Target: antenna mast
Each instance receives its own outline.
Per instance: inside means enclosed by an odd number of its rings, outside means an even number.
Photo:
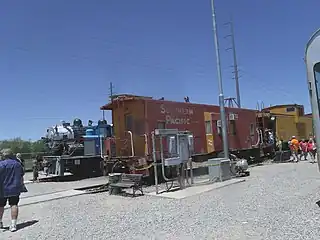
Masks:
[[[241,107],[240,91],[239,82],[239,72],[237,63],[236,52],[235,44],[234,31],[233,19],[231,16],[231,21],[227,23],[226,24],[226,25],[230,25],[231,34],[225,37],[231,37],[232,45],[232,47],[226,50],[232,49],[233,53],[233,59],[234,77],[236,84],[236,94],[237,104],[240,109]]]
[[[114,94],[113,90],[114,88],[114,86],[112,82],[110,82],[109,92],[110,90],[109,97],[110,101],[112,102]]]

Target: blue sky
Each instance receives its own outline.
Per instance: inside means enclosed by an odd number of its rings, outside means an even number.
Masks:
[[[192,102],[218,104],[218,87],[211,15],[210,0],[81,0],[0,0],[0,77],[2,84],[0,99],[1,116],[0,127],[0,139],[10,138],[20,136],[26,139],[38,139],[44,134],[46,128],[62,120],[71,120],[77,116],[87,122],[88,119],[98,120],[101,116],[99,108],[108,101],[109,81],[114,82],[116,94],[126,92],[175,100],[182,100],[187,94]],[[320,2],[316,0],[303,1],[273,0],[215,0],[218,25],[225,96],[235,96],[235,88],[232,76],[232,52],[223,50],[231,46],[230,40],[223,37],[229,33],[229,28],[224,25],[233,14],[238,62],[241,76],[240,84],[243,107],[256,108],[257,101],[263,101],[265,106],[295,102],[309,107],[305,68],[303,60],[304,47],[311,34],[319,27],[319,16]]]

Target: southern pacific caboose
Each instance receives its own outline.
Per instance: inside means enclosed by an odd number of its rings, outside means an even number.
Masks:
[[[169,128],[192,132],[194,136],[194,147],[196,153],[208,153],[222,150],[223,146],[222,142],[220,114],[219,106],[190,103],[191,102],[176,102],[164,100],[156,100],[151,97],[128,95],[115,95],[111,103],[107,104],[100,109],[103,110],[112,110],[112,116],[116,145],[116,151],[111,155],[118,156],[147,156],[151,151],[150,133],[155,129]],[[226,108],[228,131],[229,148],[233,150],[250,148],[257,143],[258,139],[256,132],[256,110],[233,108]]]

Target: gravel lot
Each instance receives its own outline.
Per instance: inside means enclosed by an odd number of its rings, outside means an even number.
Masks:
[[[230,186],[185,199],[177,200],[144,196],[133,199],[119,196],[110,196],[106,193],[73,197],[59,200],[21,207],[19,222],[23,222],[35,220],[39,222],[21,229],[15,233],[5,232],[1,233],[0,239],[61,240],[65,239],[86,240],[149,239],[179,239],[183,240],[194,239],[200,240],[204,239],[235,240],[240,239],[269,240],[298,240],[319,239],[320,230],[318,226],[320,210],[314,203],[320,198],[320,174],[317,169],[317,165],[304,162],[297,163],[277,164],[251,168],[251,175],[246,182]],[[8,210],[4,216],[9,217]],[[7,226],[9,221],[4,221]]]

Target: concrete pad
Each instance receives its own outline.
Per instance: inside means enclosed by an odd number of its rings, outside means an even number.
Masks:
[[[85,191],[73,190],[66,190],[68,191],[63,191],[47,194],[40,195],[23,198],[20,199],[19,206],[22,206],[34,204],[38,203],[43,202],[60,199],[68,197],[76,196],[80,195],[85,194]],[[7,206],[6,209],[10,207],[8,206]]]
[[[158,194],[154,192],[150,193],[146,193],[146,195],[176,199],[181,199],[197,195],[206,192],[224,187],[238,183],[244,182],[246,180],[244,179],[235,178],[222,182],[210,183],[206,180],[206,185],[204,181],[201,181],[201,183],[196,183],[192,186],[186,188],[182,190],[173,191],[169,192],[165,192]]]

